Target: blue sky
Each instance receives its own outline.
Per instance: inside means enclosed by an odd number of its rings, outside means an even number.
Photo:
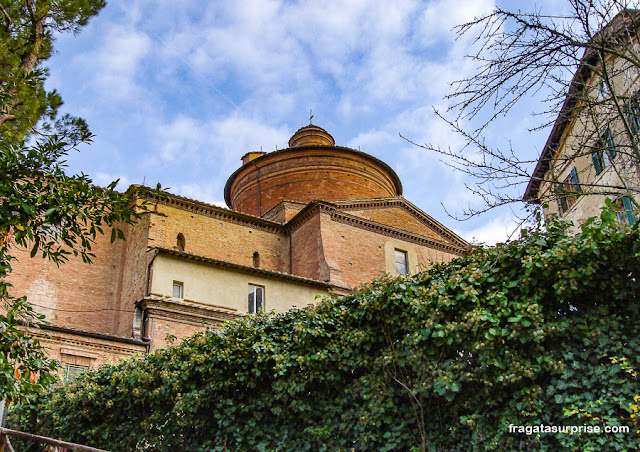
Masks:
[[[448,107],[443,99],[451,82],[473,71],[473,63],[464,57],[470,46],[469,39],[455,39],[452,27],[494,9],[492,0],[425,1],[329,0],[321,2],[268,0],[216,1],[135,0],[111,2],[78,36],[61,35],[56,42],[57,53],[48,63],[51,72],[46,87],[58,89],[65,102],[64,111],[86,118],[95,137],[93,144],[68,157],[71,172],[87,172],[101,186],[119,177],[123,191],[131,183],[161,184],[174,193],[223,206],[223,187],[229,175],[240,166],[240,157],[249,151],[286,148],[289,137],[299,128],[309,123],[309,109],[313,109],[313,123],[326,129],[339,144],[361,150],[386,161],[401,177],[406,198],[466,239],[490,243],[505,239],[515,223],[511,209],[501,209],[461,223],[449,217],[441,204],[454,213],[481,203],[464,189],[464,177],[441,162],[439,157],[403,141],[399,133],[416,142],[456,147],[461,142],[432,111]],[[532,106],[521,109],[524,113],[500,122],[490,133],[492,140],[511,140],[524,154],[538,155],[546,139],[546,132],[530,134]]]

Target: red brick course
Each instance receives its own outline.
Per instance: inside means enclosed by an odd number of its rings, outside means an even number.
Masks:
[[[367,154],[346,148],[323,146],[291,148],[266,154],[246,164],[229,179],[225,191],[225,198],[232,209],[255,216],[261,216],[283,200],[287,200],[307,203],[314,200],[338,200],[394,197],[401,194],[401,186],[396,174],[383,163]]]

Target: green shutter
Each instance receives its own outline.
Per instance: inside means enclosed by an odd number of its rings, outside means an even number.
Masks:
[[[600,174],[603,170],[603,167],[599,149],[596,149],[591,152],[591,154],[596,174]]]
[[[625,196],[623,198],[622,196],[622,201],[625,212],[626,217],[629,225],[633,225],[636,221],[634,213],[633,203],[629,197]]]
[[[640,130],[640,112],[638,104],[637,99],[632,99],[627,102],[625,109],[626,111],[627,120],[632,133],[637,134]]]
[[[560,195],[559,193],[558,204],[558,209],[561,215],[565,213],[568,209],[568,204],[566,198],[566,197],[562,192]]]
[[[571,176],[571,181],[573,186],[572,190],[576,193],[581,193],[581,189],[578,177],[577,171],[575,167],[573,167],[570,174]]]
[[[610,128],[608,126],[603,135],[604,141],[606,145],[606,149],[609,156],[612,160],[614,158],[616,154],[615,145]]]

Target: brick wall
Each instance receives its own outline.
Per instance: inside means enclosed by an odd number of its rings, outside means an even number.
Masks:
[[[286,201],[282,201],[275,206],[265,214],[263,214],[262,218],[271,221],[282,224],[286,223],[290,220],[306,206],[306,204],[297,202]]]
[[[266,228],[233,220],[233,213],[228,219],[200,214],[163,204],[159,204],[157,213],[152,214],[150,219],[149,246],[175,249],[178,234],[183,234],[185,241],[185,252],[253,267],[253,256],[255,252],[259,253],[260,268],[281,272],[289,272],[289,249],[287,236],[276,226]]]
[[[131,337],[133,325],[133,316],[135,308],[135,303],[146,295],[148,273],[148,267],[154,252],[148,248],[149,227],[152,215],[146,212],[135,225],[124,225],[126,240],[122,245],[119,260],[119,279],[116,287],[117,295],[113,302],[113,314],[111,318],[111,334],[123,337]]]
[[[150,349],[151,352],[170,345],[176,345],[183,339],[191,336],[197,332],[205,331],[209,325],[201,323],[187,321],[183,321],[177,318],[170,318],[162,316],[158,316],[152,315],[147,318],[145,327],[146,333],[151,340]]]
[[[457,256],[451,252],[436,249],[413,242],[391,237],[383,234],[344,223],[334,221],[329,214],[321,214],[322,245],[325,259],[331,271],[332,278],[330,282],[336,284],[344,283],[353,288],[369,282],[382,276],[386,273],[385,244],[390,240],[395,240],[404,244],[404,249],[414,249],[418,258],[418,265],[430,266],[433,262],[448,261]]]
[[[347,210],[349,214],[358,216],[369,219],[373,221],[391,226],[400,229],[434,239],[441,239],[440,235],[435,231],[405,210],[399,207],[389,207],[384,209],[376,208],[357,210]]]
[[[328,281],[330,277],[329,270],[324,258],[323,239],[320,228],[320,212],[315,212],[306,221],[291,233],[291,250],[292,260],[291,265],[293,274],[304,277],[322,281]]]
[[[18,258],[13,263],[13,272],[8,280],[14,285],[12,293],[17,296],[25,295],[38,311],[46,315],[46,320],[60,326],[108,334],[112,334],[111,310],[115,305],[121,253],[123,243],[120,239],[111,245],[109,235],[98,235],[92,251],[96,256],[92,264],[86,264],[78,257],[70,257],[69,261],[59,267],[46,259],[40,257],[30,258],[28,250],[16,249],[11,253]]]

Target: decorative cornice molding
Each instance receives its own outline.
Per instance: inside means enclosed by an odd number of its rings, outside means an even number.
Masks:
[[[425,246],[442,250],[458,255],[464,255],[468,250],[468,248],[437,241],[432,239],[375,222],[342,212],[335,211],[330,217],[334,221],[368,230],[391,237],[396,238],[415,243]]]
[[[138,187],[137,193],[151,202],[161,204],[224,221],[251,227],[255,229],[262,230],[267,232],[284,234],[285,232],[281,224],[243,213],[173,194],[165,192],[157,193],[153,190],[147,187]],[[150,213],[160,214],[151,209]]]
[[[39,325],[35,328],[29,328],[29,333],[40,338],[51,340],[58,343],[67,344],[89,348],[103,350],[116,353],[130,355],[141,352],[148,352],[148,342],[144,341],[81,331],[72,329],[47,325]],[[90,338],[113,343],[108,344],[86,340],[82,340],[82,338]],[[118,344],[128,344],[137,348],[126,347]],[[56,333],[60,333],[76,337],[66,337]]]
[[[454,242],[457,246],[465,248],[471,245],[470,244],[429,215],[407,200],[403,197],[394,197],[392,198],[387,198],[360,200],[348,200],[336,202],[339,210],[348,209],[374,209],[390,207],[398,207],[415,217],[423,224],[437,233]]]
[[[181,320],[198,325],[202,324],[209,325],[217,324],[243,316],[243,314],[237,313],[230,309],[223,309],[198,303],[181,302],[171,299],[156,297],[145,297],[136,304],[150,316],[158,318],[158,317],[172,320]]]
[[[298,214],[285,225],[289,234],[299,227],[315,214],[319,212],[324,212],[330,215],[332,220],[372,231],[395,238],[450,252],[459,255],[467,253],[471,245],[453,233],[402,197],[386,198],[362,200],[330,202],[324,201],[314,201],[310,203]],[[363,208],[397,207],[402,208],[408,212],[422,219],[426,226],[451,239],[454,243],[442,242],[368,219],[349,214],[340,210],[350,207]]]

